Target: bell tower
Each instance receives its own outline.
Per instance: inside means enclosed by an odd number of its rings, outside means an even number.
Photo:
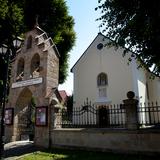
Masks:
[[[13,124],[6,125],[6,130],[5,134],[8,142],[9,141],[21,140],[22,136],[28,133],[25,129],[26,126],[23,114],[29,110],[29,107],[32,97],[35,101],[36,107],[40,107],[44,106],[47,108],[54,97],[55,96],[54,89],[58,87],[59,69],[59,53],[54,43],[50,37],[48,37],[47,33],[40,28],[39,26],[35,26],[32,30],[26,33],[23,44],[17,52],[17,56],[15,58],[12,62],[11,81],[9,100],[7,104],[7,108],[12,108],[14,112],[13,113]],[[34,135],[35,133],[35,141],[42,136],[47,134],[47,123],[46,126],[35,126]],[[45,111],[48,112],[48,110]]]

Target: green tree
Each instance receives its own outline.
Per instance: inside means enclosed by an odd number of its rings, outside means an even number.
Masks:
[[[141,0],[128,0],[130,1],[122,0],[98,0],[99,5],[96,9],[101,10],[101,17],[97,19],[101,21],[101,26],[104,32],[107,36],[113,40],[112,44],[118,46],[127,47],[128,49],[125,49],[124,54],[129,50],[135,51],[133,52],[136,53],[136,57],[143,61],[143,65],[147,68],[154,66],[153,73],[160,76],[160,53],[159,55],[160,47],[159,49],[160,43],[160,27],[159,23],[160,19],[160,1],[158,0],[151,1]]]
[[[35,20],[37,15],[38,17],[38,22],[40,26],[41,27],[52,37],[54,42],[57,46],[58,49],[60,53],[60,65],[59,82],[62,83],[65,81],[67,76],[69,52],[73,46],[75,41],[75,33],[73,29],[74,25],[74,21],[72,16],[69,16],[68,9],[64,0],[25,0],[24,5],[24,18],[27,29],[31,29],[35,24]]]
[[[15,39],[15,37],[21,33],[20,29],[21,29],[23,25],[22,21],[23,17],[22,15],[23,11],[22,10],[15,2],[6,0],[0,0],[0,49],[4,43],[5,44],[11,49],[12,54],[15,54],[15,49],[13,45],[13,39]],[[0,104],[1,104],[4,91],[4,85],[6,77],[6,69],[5,69],[7,65],[7,54],[3,54],[1,51],[3,50],[0,50],[0,74]]]

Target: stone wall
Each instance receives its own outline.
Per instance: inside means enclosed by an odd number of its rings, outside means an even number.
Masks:
[[[123,100],[124,105],[120,106],[126,110],[126,129],[119,128],[115,129],[99,128],[89,128],[91,129],[83,128],[76,128],[72,129],[70,128],[66,129],[58,128],[52,128],[57,126],[52,124],[57,124],[57,118],[49,117],[54,121],[50,121],[48,129],[48,135],[41,135],[41,137],[36,137],[39,139],[35,143],[35,145],[45,147],[61,147],[70,149],[71,148],[76,149],[74,148],[90,150],[111,151],[115,152],[136,153],[160,153],[160,130],[158,129],[154,130],[150,128],[140,129],[138,123],[137,110],[138,100],[134,99],[134,92],[130,91],[126,94],[128,99]],[[54,110],[53,114],[50,109],[49,115],[55,116],[57,111],[53,105]]]
[[[109,151],[118,152],[133,153],[137,153],[141,152],[146,154],[146,153],[150,154],[151,153],[160,153],[160,131],[147,130],[131,131],[118,129],[114,130],[108,129],[54,129],[51,134],[52,142],[51,146],[54,148],[56,147],[59,148],[66,148],[73,149],[77,148],[89,150]]]

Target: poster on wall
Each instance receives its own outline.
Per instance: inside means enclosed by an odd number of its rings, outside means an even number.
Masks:
[[[47,114],[48,116],[47,111],[47,107],[45,106],[41,106],[43,107],[36,107],[36,126],[46,126],[47,124]]]
[[[5,124],[8,125],[12,125],[13,123],[13,110],[14,112],[13,108],[6,108],[5,111]]]

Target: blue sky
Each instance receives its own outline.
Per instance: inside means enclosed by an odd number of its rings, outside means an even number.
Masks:
[[[73,91],[73,75],[74,74],[70,73],[70,70],[72,67],[83,53],[97,35],[99,31],[99,27],[98,29],[99,24],[100,23],[95,20],[100,16],[99,12],[95,11],[95,7],[99,6],[98,5],[98,0],[67,0],[66,2],[69,10],[69,14],[74,17],[75,23],[74,29],[76,33],[76,43],[72,50],[71,49],[70,55],[69,66],[69,75],[66,82],[62,85],[59,86],[59,90],[66,90],[70,95]]]

